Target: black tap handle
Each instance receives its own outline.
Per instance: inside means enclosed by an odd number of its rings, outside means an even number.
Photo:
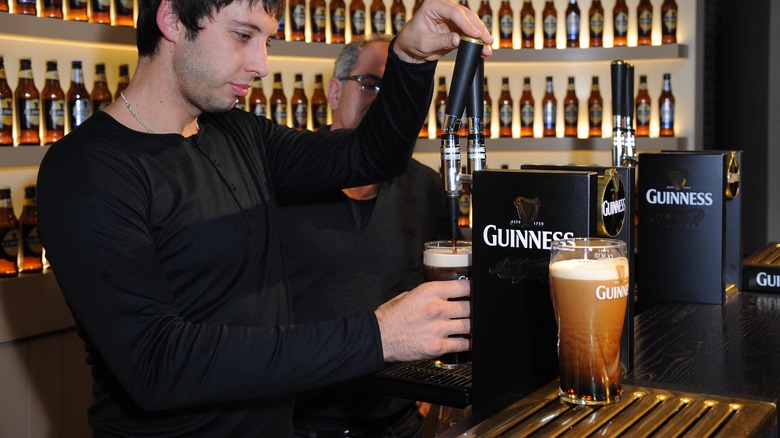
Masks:
[[[626,97],[625,99],[626,89],[627,65],[623,60],[616,60],[611,63],[611,77],[612,99],[612,107],[613,115],[623,117],[626,115]]]
[[[464,111],[469,90],[473,85],[473,79],[482,54],[483,44],[481,40],[467,37],[461,37],[454,67],[452,77],[445,113],[447,115],[453,116],[459,119],[462,115]]]
[[[467,101],[466,111],[467,117],[477,117],[484,120],[484,60],[480,58],[478,62],[477,68],[473,78],[469,95]]]

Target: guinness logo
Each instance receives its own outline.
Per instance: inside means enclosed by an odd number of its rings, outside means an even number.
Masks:
[[[599,204],[597,211],[597,229],[600,235],[604,236],[615,237],[622,231],[625,220],[626,204],[626,195],[624,186],[618,170],[610,168],[605,170],[604,175],[598,176],[598,182]]]
[[[682,190],[687,184],[688,174],[685,172],[677,170],[673,170],[668,174],[671,180],[675,190],[678,191]]]
[[[515,207],[517,211],[521,227],[527,227],[533,224],[537,220],[541,203],[538,197],[530,198],[519,196],[514,200]]]

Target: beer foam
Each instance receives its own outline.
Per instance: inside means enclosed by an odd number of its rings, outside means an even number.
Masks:
[[[452,248],[437,248],[435,249],[429,249],[424,252],[423,264],[427,266],[438,267],[450,267],[471,266],[472,255],[471,248],[459,248],[454,253]]]
[[[550,275],[559,278],[578,280],[620,280],[619,270],[622,266],[622,274],[624,278],[628,276],[628,260],[624,257],[619,257],[615,258],[591,259],[578,259],[558,261],[549,266]]]

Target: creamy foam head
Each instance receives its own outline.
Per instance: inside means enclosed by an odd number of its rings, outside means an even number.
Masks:
[[[576,259],[559,261],[549,265],[550,275],[559,278],[578,280],[619,280],[621,275],[625,278],[628,274],[628,260],[624,257],[619,257],[615,258],[591,259]]]
[[[448,267],[471,266],[472,254],[471,248],[457,248],[455,253],[452,248],[439,247],[441,248],[428,249],[424,251],[424,258],[423,262],[425,266],[440,267]]]

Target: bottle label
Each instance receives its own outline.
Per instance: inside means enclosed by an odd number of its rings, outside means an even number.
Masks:
[[[507,102],[503,102],[499,109],[499,121],[502,126],[511,126],[512,123],[513,113],[512,105]]]
[[[86,120],[90,116],[91,110],[91,102],[85,98],[74,100],[70,109],[70,130],[74,129]]]
[[[500,38],[506,39],[507,38],[511,38],[513,34],[513,19],[512,15],[507,14],[499,17],[499,26]]]
[[[305,22],[306,18],[305,5],[299,4],[300,5],[295,5],[291,12],[291,26],[293,32],[304,32],[305,28]]]
[[[85,0],[69,0],[69,5],[70,9],[86,9],[87,7],[87,1]]]
[[[357,10],[352,14],[351,21],[351,29],[353,35],[363,35],[365,32],[365,12],[362,10]]]
[[[521,127],[532,127],[534,122],[534,104],[526,103],[521,106]]]
[[[638,20],[638,34],[641,36],[650,36],[652,29],[652,11],[645,10],[639,15]]]
[[[93,12],[109,12],[110,10],[110,0],[98,0],[95,2],[93,2]]]
[[[372,25],[374,33],[386,33],[386,22],[385,11],[381,10],[372,13]]]
[[[556,37],[557,29],[557,18],[553,15],[548,15],[544,17],[543,24],[543,30],[545,39],[553,39]]]
[[[59,76],[57,70],[48,71],[48,69],[45,74],[45,78],[46,80],[50,80],[59,81]]]
[[[19,114],[19,128],[23,130],[32,130],[36,131],[39,129],[40,117],[39,99],[33,99],[29,100],[21,99],[17,99],[17,108],[20,109]]]
[[[267,112],[266,105],[265,103],[257,102],[259,103],[254,103],[251,108],[252,113],[257,116],[262,117],[267,117]]]
[[[604,18],[601,13],[595,12],[590,18],[590,36],[593,38],[600,38],[603,36],[604,24]]]
[[[436,115],[436,119],[437,127],[441,128],[444,120],[446,108],[446,103],[441,103],[441,104],[437,106]]]
[[[345,33],[346,25],[346,10],[343,8],[338,8],[333,11],[331,19],[332,34],[342,35]]]
[[[614,28],[615,36],[626,36],[628,27],[628,14],[624,12],[619,12],[614,18]]]
[[[293,111],[294,121],[295,127],[300,127],[305,128],[307,125],[307,121],[308,111],[306,103],[295,104]]]
[[[324,33],[326,28],[326,10],[324,6],[320,6],[315,8],[311,11],[312,27],[311,31],[314,35],[314,33]]]
[[[556,125],[556,114],[557,110],[556,108],[556,104],[551,101],[545,103],[543,110],[543,123],[544,129],[554,129]]]
[[[23,69],[19,71],[18,78],[21,79],[33,79],[33,74],[31,69]]]
[[[576,126],[578,119],[578,111],[579,113],[578,105],[573,103],[569,103],[571,104],[566,105],[564,109],[564,118],[566,126]]]
[[[0,129],[11,129],[13,122],[13,111],[12,107],[13,103],[11,97],[8,97],[0,99]]]
[[[486,14],[485,14],[480,17],[483,23],[488,30],[492,33],[493,24],[493,20],[492,15]]]
[[[19,237],[19,230],[15,228],[8,230],[10,229],[4,228],[2,236],[2,255],[5,260],[12,261],[16,263],[18,255]]]
[[[315,128],[319,128],[323,126],[327,125],[327,108],[328,108],[327,104],[320,104],[316,105],[313,105],[312,109],[313,115],[313,123]]]
[[[468,216],[470,212],[470,195],[466,193],[462,193],[459,197],[459,203],[458,201],[459,208],[459,212],[461,216]]]
[[[602,123],[603,109],[602,105],[596,102],[590,106],[589,111],[589,125],[592,127],[600,127]]]
[[[639,102],[636,107],[636,120],[637,126],[649,126],[650,122],[651,114],[651,105],[647,102]]]
[[[675,105],[669,101],[666,101],[661,104],[660,109],[660,125],[661,129],[673,129],[674,119]]]
[[[405,24],[406,22],[405,14],[404,12],[400,12],[395,14],[394,13],[392,24],[393,24],[393,28],[392,30],[394,35],[397,35],[401,30]]]
[[[40,240],[37,227],[35,224],[21,225],[22,235],[22,252],[24,256],[41,257],[43,249]]]
[[[567,16],[566,24],[567,38],[569,40],[578,40],[580,33],[580,17],[577,13],[572,13]]]
[[[488,127],[491,125],[492,119],[492,105],[488,104],[488,102],[487,101],[483,101],[483,116],[484,116],[483,120],[484,126]]]
[[[272,105],[273,119],[277,124],[285,126],[287,125],[287,113],[286,104],[282,103],[277,103],[279,104]]]
[[[116,15],[131,15],[133,11],[134,6],[134,2],[131,0],[120,0],[115,3],[116,7]]]
[[[662,20],[662,33],[665,35],[670,35],[675,34],[677,27],[677,21],[678,19],[677,14],[677,10],[673,9],[669,9],[664,13]]]
[[[65,126],[65,99],[57,99],[53,100],[44,100],[44,112],[45,130],[64,130]]]
[[[535,17],[531,14],[527,14],[522,17],[521,25],[522,37],[527,40],[533,40],[535,32]]]

